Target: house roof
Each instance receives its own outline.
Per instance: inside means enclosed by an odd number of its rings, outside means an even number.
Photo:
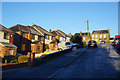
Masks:
[[[95,30],[97,31],[93,31],[92,34],[104,34],[108,33],[108,30]]]
[[[4,42],[0,42],[0,46],[1,45],[5,47],[7,47],[18,48],[16,46],[10,43]]]
[[[90,33],[89,32],[86,32],[82,33],[82,36],[88,36],[88,33],[90,36]]]
[[[26,26],[18,24],[10,28],[11,29],[16,32],[20,31],[26,33],[37,34],[35,35],[44,36],[36,30],[31,26]]]
[[[56,32],[60,33],[62,36],[66,37],[70,37],[70,36],[62,31],[57,29]]]
[[[42,42],[40,41],[35,41],[31,43],[33,44],[37,44],[38,42]]]
[[[13,31],[7,28],[0,24],[0,31],[3,31],[9,33],[13,33]]]
[[[81,36],[89,36],[87,35],[91,33],[85,32],[84,32],[83,34],[82,32]],[[76,33],[73,35],[77,36],[75,35],[80,35],[80,34],[81,33]]]
[[[60,32],[55,31],[51,32],[51,33],[56,36],[65,37],[63,36],[59,33]]]
[[[51,44],[55,44],[56,42],[59,43],[59,40],[55,39],[56,40],[53,40],[49,43]]]
[[[34,24],[33,26],[32,24],[32,26],[37,28],[40,32],[47,35],[54,36],[54,35],[49,32],[41,27]]]

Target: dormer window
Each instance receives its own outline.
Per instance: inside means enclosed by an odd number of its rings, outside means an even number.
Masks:
[[[9,34],[5,33],[4,34],[4,39],[9,39]]]

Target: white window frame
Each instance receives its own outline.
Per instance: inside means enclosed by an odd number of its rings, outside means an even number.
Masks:
[[[92,38],[94,38],[94,35],[92,35]]]
[[[107,37],[104,33],[104,38],[106,38]]]
[[[83,36],[83,40],[86,40],[85,36],[84,38]]]
[[[100,34],[100,38],[102,38],[102,34]]]
[[[98,35],[95,35],[96,38],[98,38]]]

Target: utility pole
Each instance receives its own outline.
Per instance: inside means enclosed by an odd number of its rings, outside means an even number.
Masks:
[[[87,29],[88,37],[90,37],[89,32],[89,24],[88,19],[84,21],[87,22]],[[91,38],[90,39],[91,41]]]
[[[84,20],[87,21],[87,31],[89,34],[89,25],[88,20]]]

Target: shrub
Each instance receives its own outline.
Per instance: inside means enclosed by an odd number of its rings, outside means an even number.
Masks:
[[[23,56],[19,56],[18,59],[18,63],[24,63],[28,61],[28,59],[27,55],[21,55]]]
[[[10,63],[11,60],[15,60],[17,58],[15,56],[11,55],[7,56],[4,56],[4,59],[2,60],[7,60],[7,63]]]
[[[16,58],[15,60],[11,60],[10,63],[18,63],[18,60]]]

